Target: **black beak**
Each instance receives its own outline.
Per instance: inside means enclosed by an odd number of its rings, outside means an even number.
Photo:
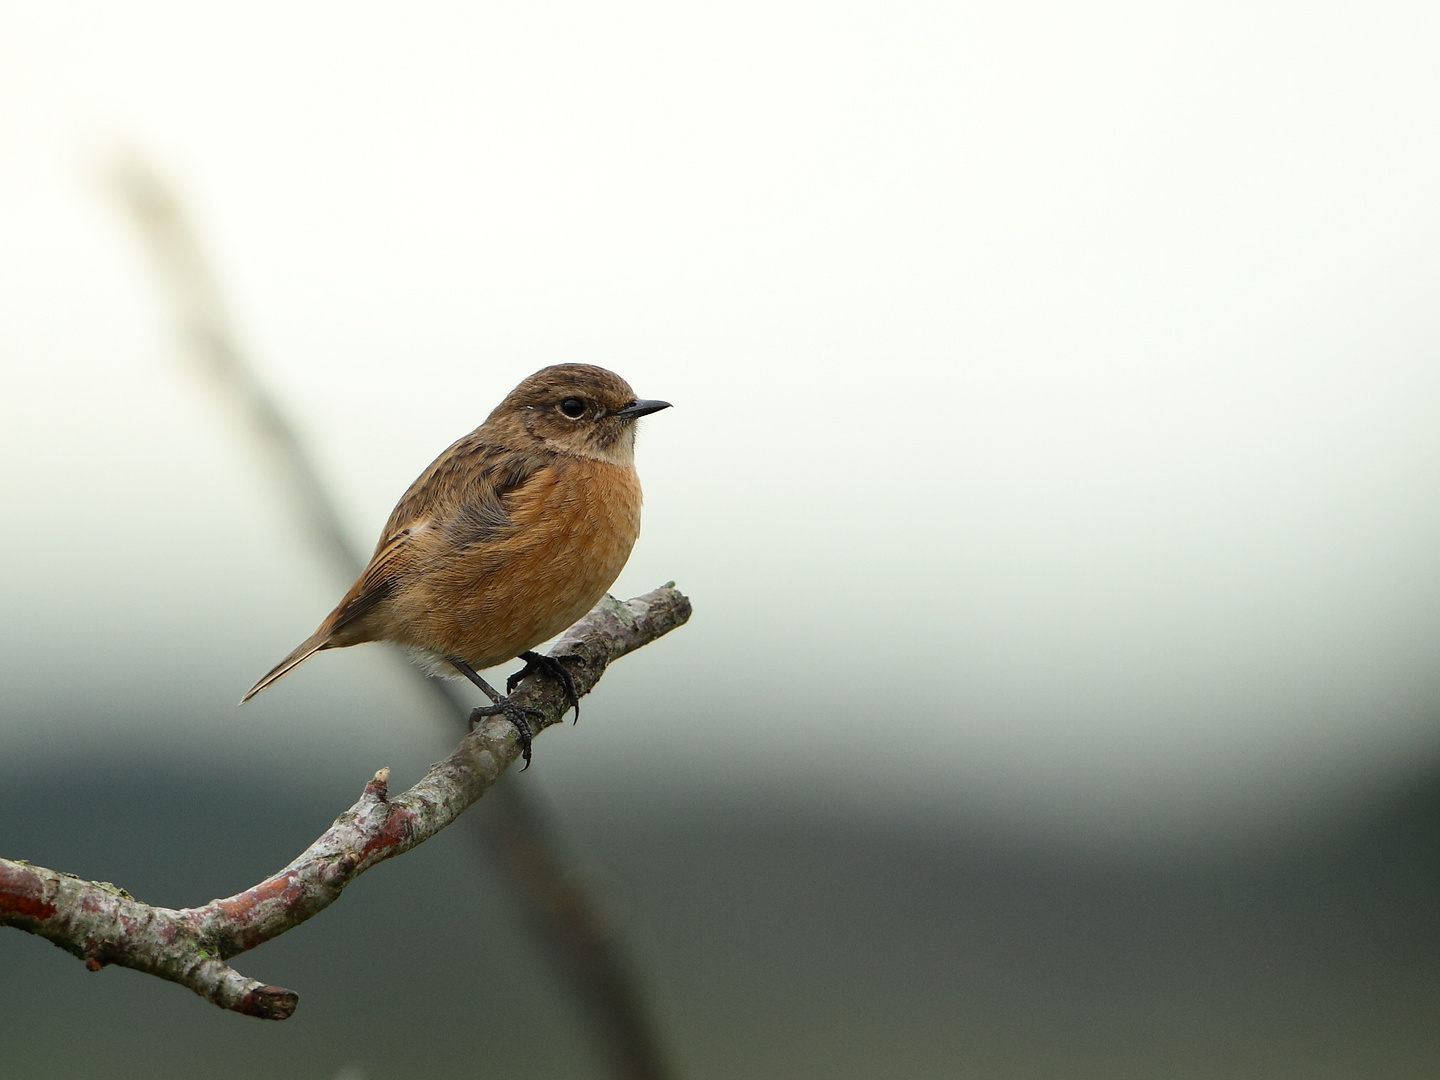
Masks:
[[[640,399],[631,402],[612,415],[624,419],[631,420],[671,407],[670,403],[665,401]]]

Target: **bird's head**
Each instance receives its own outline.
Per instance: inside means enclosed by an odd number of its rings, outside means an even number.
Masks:
[[[633,464],[634,422],[640,417],[670,406],[665,401],[638,399],[627,382],[614,373],[594,365],[563,364],[545,368],[523,380],[491,414],[484,425],[507,440],[538,440],[555,452],[628,466]]]

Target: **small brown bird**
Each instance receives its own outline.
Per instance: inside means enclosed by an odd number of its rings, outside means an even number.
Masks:
[[[527,767],[532,753],[526,711],[490,686],[476,672],[516,657],[527,666],[509,679],[507,691],[534,668],[547,670],[563,682],[578,716],[578,696],[564,665],[529,650],[574,623],[599,601],[625,564],[640,530],[641,491],[634,464],[635,419],[668,407],[668,402],[638,399],[624,379],[595,365],[569,364],[548,367],[522,381],[477,429],[450,446],[415,481],[392,512],[367,568],[316,631],[250,689],[242,705],[318,651],[387,640],[406,647],[416,660],[436,675],[457,672],[476,684],[494,704],[474,710],[470,720],[502,714],[517,726]]]

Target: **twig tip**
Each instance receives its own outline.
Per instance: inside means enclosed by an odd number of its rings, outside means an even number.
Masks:
[[[235,1005],[234,1010],[243,1014],[265,1019],[281,1020],[286,1019],[293,1014],[298,1004],[298,994],[282,987],[266,985],[257,987],[245,993]]]
[[[378,770],[370,782],[366,784],[365,794],[381,802],[388,801],[388,783],[390,776],[390,768],[386,766]]]

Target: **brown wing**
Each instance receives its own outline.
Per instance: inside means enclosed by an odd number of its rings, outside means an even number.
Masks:
[[[458,553],[476,544],[501,538],[511,527],[510,505],[525,485],[553,460],[553,454],[518,451],[481,442],[477,431],[454,443],[418,478],[397,504],[369,564],[327,621],[331,642],[365,615],[391,595],[417,559],[429,561],[439,551]]]
[[[372,563],[401,531],[423,521],[444,522],[467,506],[474,506],[476,515],[493,515],[495,506],[553,459],[553,455],[545,452],[515,450],[486,442],[482,429],[477,429],[450,446],[419,476],[401,498],[392,512],[372,558]]]
[[[392,513],[372,558],[349,591],[316,631],[256,684],[242,700],[242,704],[321,649],[356,644],[372,639],[359,622],[395,592],[417,559],[429,560],[436,547],[452,551],[502,537],[511,527],[509,505],[526,484],[553,461],[552,453],[516,450],[485,444],[476,430],[444,451],[406,491]],[[444,536],[437,546],[431,536],[438,529]]]

